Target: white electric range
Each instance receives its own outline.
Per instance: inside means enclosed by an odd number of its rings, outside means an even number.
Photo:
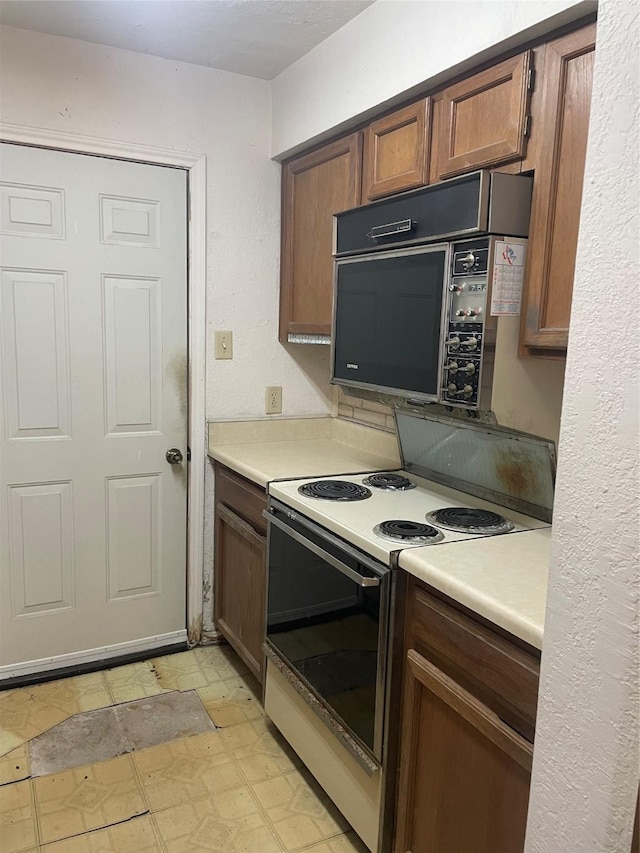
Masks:
[[[488,424],[396,410],[396,424],[403,465],[401,470],[270,482],[268,489],[268,574],[265,709],[372,852],[380,849],[388,823],[385,817],[393,774],[388,772],[387,734],[398,699],[389,690],[396,653],[391,649],[398,557],[405,548],[429,548],[429,556],[453,552],[458,544],[493,536],[519,537],[525,532],[550,526],[556,451],[550,442]],[[323,721],[320,730],[314,718]]]
[[[401,470],[392,472],[368,473],[273,482],[268,486],[270,496],[388,566],[393,553],[408,547],[443,546],[459,541],[490,535],[500,535],[547,527],[549,523],[420,477],[413,473]]]

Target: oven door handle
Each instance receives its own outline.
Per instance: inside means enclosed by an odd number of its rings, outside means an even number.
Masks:
[[[326,551],[310,541],[269,512],[265,511],[264,514],[270,524],[273,524],[281,529],[290,536],[315,554],[320,557],[351,580],[361,587],[375,587],[380,586],[380,578],[375,577],[363,576],[358,573]]]

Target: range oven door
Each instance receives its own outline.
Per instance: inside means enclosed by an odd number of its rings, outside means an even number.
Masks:
[[[266,516],[268,520],[268,562],[267,643],[330,711],[377,761],[382,761],[383,719],[391,572],[389,568],[379,563],[317,525],[272,499]]]

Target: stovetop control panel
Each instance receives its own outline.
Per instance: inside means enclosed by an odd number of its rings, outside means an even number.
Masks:
[[[492,378],[495,343],[496,318],[489,315],[490,274],[494,237],[480,237],[452,244],[451,260],[445,318],[445,334],[443,338],[442,367],[440,402],[447,405],[470,409],[489,408],[487,396],[483,391]]]

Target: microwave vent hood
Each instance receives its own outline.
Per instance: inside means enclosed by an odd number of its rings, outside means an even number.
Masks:
[[[334,218],[334,256],[339,257],[393,247],[409,246],[480,233],[527,237],[528,233],[533,178],[527,176],[513,175],[482,170],[397,195],[337,214]]]
[[[551,523],[555,484],[556,454],[554,442],[546,439],[500,426],[398,408],[394,410],[403,469],[447,486]]]

